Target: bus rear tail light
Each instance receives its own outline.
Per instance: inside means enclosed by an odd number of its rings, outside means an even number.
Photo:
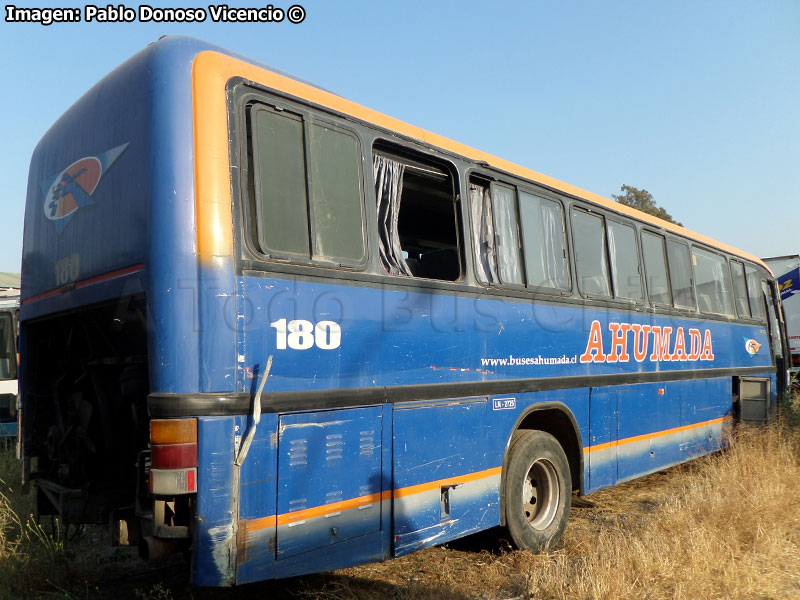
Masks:
[[[792,363],[793,367],[800,367],[800,354],[793,354],[792,357]]]
[[[150,474],[150,483],[151,493],[158,495],[173,495],[197,493],[197,468],[187,468],[185,469],[171,469],[165,470],[151,469]]]
[[[161,469],[175,469],[197,467],[197,443],[186,443],[184,444],[175,444],[153,445],[151,448],[151,464],[152,468]]]
[[[180,419],[152,419],[150,425],[150,438],[151,444],[170,444],[193,443],[197,443],[197,420],[194,418],[184,418]]]
[[[193,418],[183,419],[152,419],[150,426],[151,456],[150,492],[157,495],[169,495],[197,493],[197,466],[198,462],[197,443],[197,420]]]

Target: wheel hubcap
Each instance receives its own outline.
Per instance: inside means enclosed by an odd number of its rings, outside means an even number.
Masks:
[[[557,471],[551,462],[546,459],[538,459],[531,464],[523,485],[522,495],[523,509],[529,525],[536,530],[542,530],[548,527],[555,518],[559,502],[559,484]]]

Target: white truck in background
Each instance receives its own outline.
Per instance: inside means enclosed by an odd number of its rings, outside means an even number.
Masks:
[[[800,371],[800,255],[790,255],[763,259],[773,272],[778,282],[784,311],[791,356],[790,369],[796,382]]]

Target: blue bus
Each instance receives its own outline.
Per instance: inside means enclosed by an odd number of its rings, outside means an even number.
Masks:
[[[715,451],[736,421],[767,421],[786,385],[786,349],[774,278],[758,257],[373,111],[271,68],[193,39],[168,37],[148,46],[89,90],[46,132],[31,160],[24,233],[20,373],[24,480],[33,484],[39,514],[56,514],[65,523],[110,523],[115,541],[137,545],[146,559],[189,549],[193,584],[223,586],[324,571],[387,559],[500,525],[517,547],[538,550],[556,545],[566,526],[573,498]]]

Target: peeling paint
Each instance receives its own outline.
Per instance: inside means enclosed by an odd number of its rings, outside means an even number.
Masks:
[[[235,582],[235,554],[233,550],[236,541],[234,527],[232,523],[228,523],[220,526],[209,528],[208,533],[212,547],[212,556],[215,564],[220,574],[220,585],[225,586],[232,586]]]
[[[333,421],[310,423],[300,423],[285,425],[281,425],[280,430],[282,434],[284,430],[292,429],[298,429],[312,427],[316,427],[323,428],[345,424],[349,421],[340,420],[338,421]]]

